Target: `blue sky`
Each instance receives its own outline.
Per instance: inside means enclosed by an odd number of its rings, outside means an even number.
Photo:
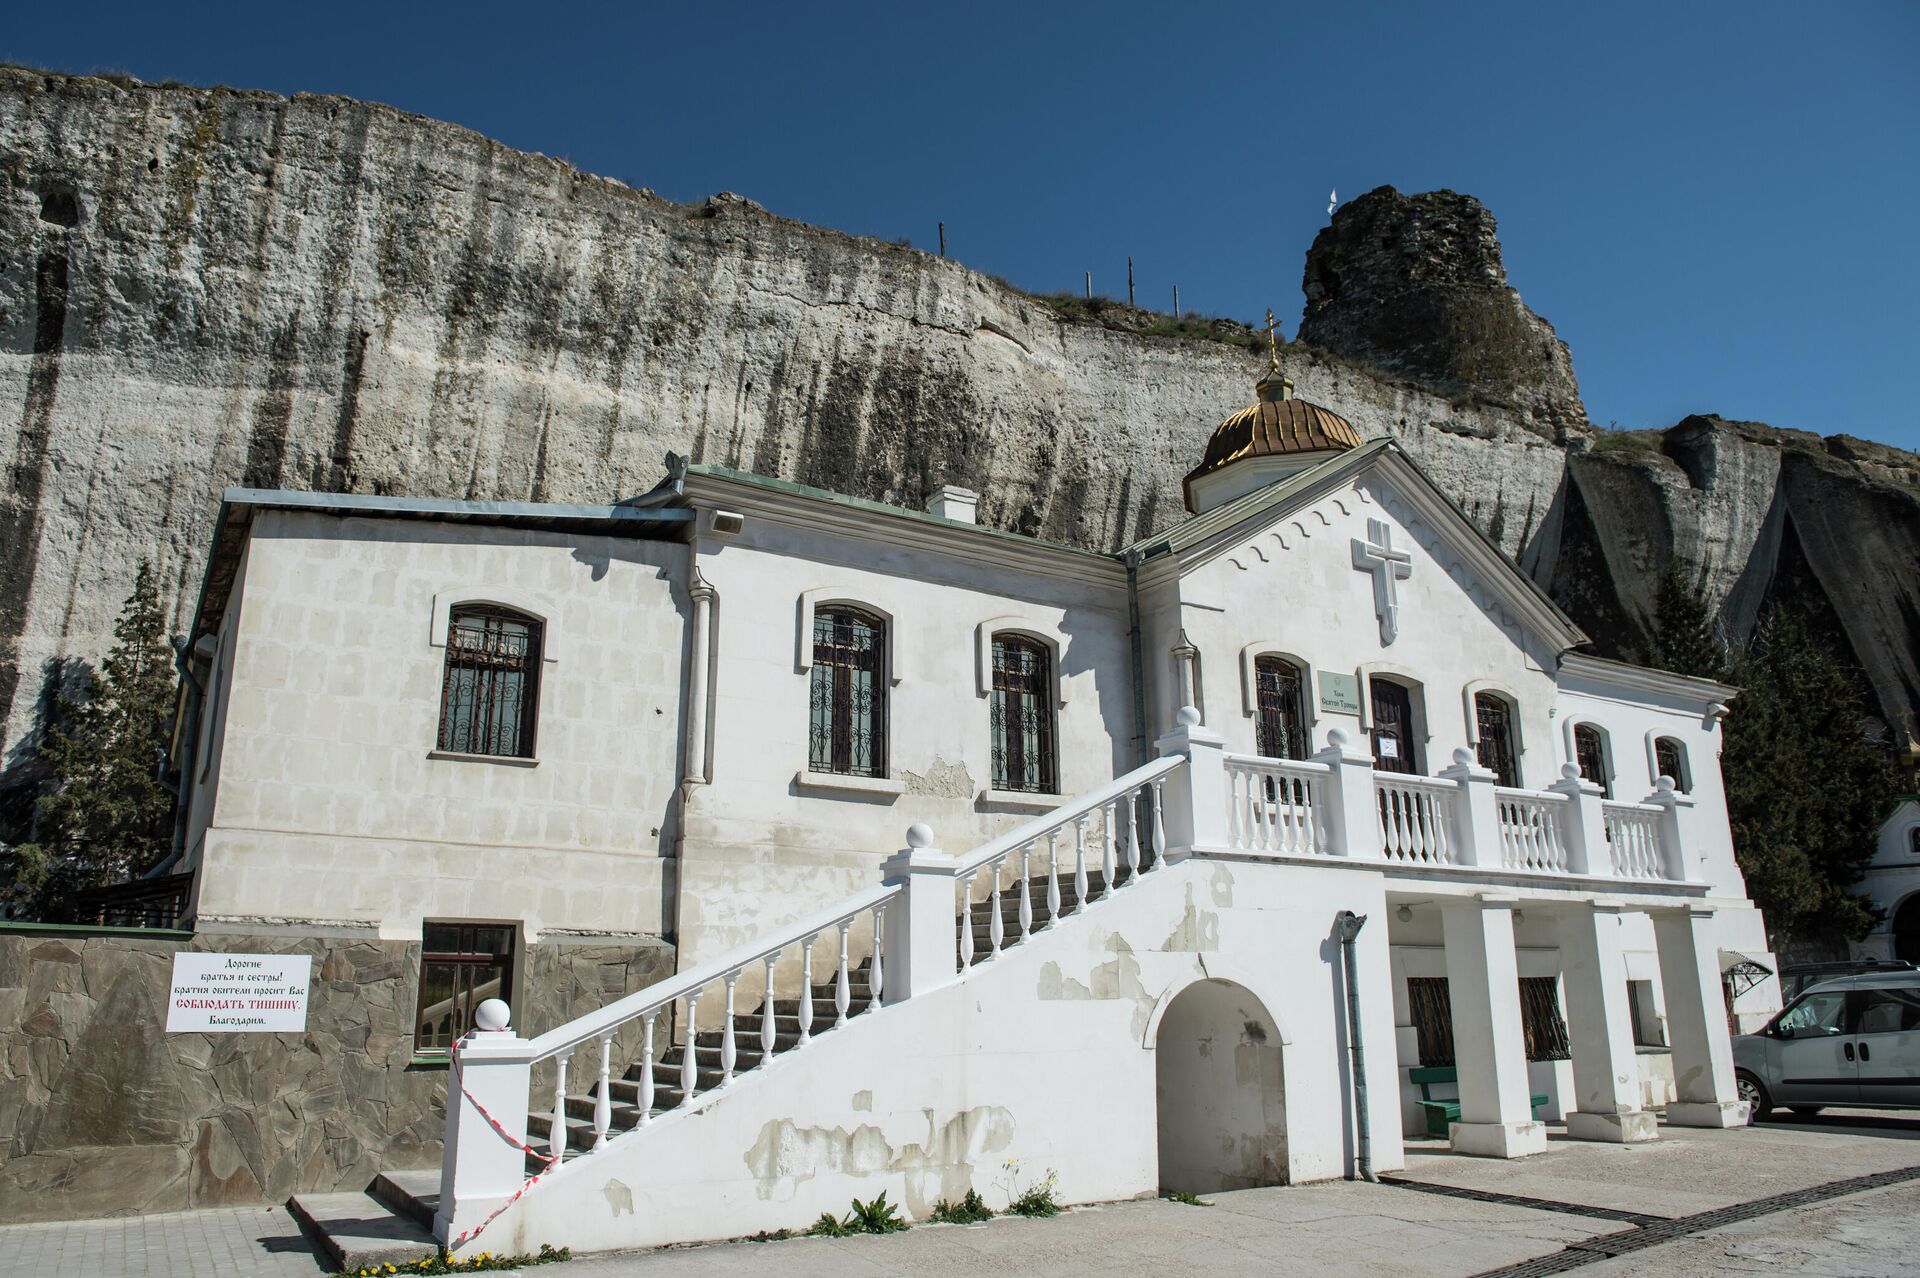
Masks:
[[[1457,189],[1481,197],[1498,217],[1511,280],[1571,345],[1590,414],[1599,425],[1665,426],[1696,410],[1920,447],[1920,235],[1920,3],[1400,4],[1023,4],[609,5],[45,5],[15,8],[0,33],[0,59],[69,70],[114,69],[153,79],[354,95],[433,115],[684,201],[732,189],[794,218],[930,247],[944,219],[953,257],[1034,290],[1078,289],[1088,269],[1098,290],[1123,296],[1130,253],[1143,302],[1167,308],[1176,282],[1184,307],[1251,320],[1272,305],[1290,335],[1298,326],[1303,255],[1325,218],[1328,191]]]

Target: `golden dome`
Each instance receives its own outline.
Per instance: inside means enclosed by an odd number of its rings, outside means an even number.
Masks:
[[[1273,368],[1258,383],[1259,402],[1226,418],[1214,431],[1200,465],[1186,476],[1183,484],[1190,490],[1194,480],[1244,458],[1346,450],[1364,442],[1350,422],[1327,408],[1293,397],[1293,384]]]

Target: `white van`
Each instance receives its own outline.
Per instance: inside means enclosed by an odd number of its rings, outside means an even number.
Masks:
[[[1758,1033],[1733,1038],[1739,1093],[1759,1119],[1778,1106],[1809,1114],[1831,1105],[1879,1108],[1920,1108],[1920,973],[1863,974],[1826,981],[1809,987]]]

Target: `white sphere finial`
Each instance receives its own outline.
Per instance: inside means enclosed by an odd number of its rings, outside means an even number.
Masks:
[[[1661,775],[1656,780],[1656,790],[1662,794],[1670,794],[1676,790],[1676,783],[1673,777],[1666,775]]]
[[[1327,735],[1328,744],[1332,749],[1344,751],[1349,739],[1345,730],[1339,727],[1329,728]]]
[[[931,847],[933,843],[933,832],[927,824],[915,822],[907,828],[906,836],[909,847],[915,849],[926,849]]]
[[[1568,762],[1562,765],[1560,772],[1563,779],[1568,780],[1578,780],[1580,776],[1580,770],[1577,764],[1573,762]]]
[[[1179,708],[1176,714],[1176,721],[1182,728],[1190,728],[1198,726],[1201,722],[1201,715],[1197,708],[1190,705],[1186,705]]]
[[[1462,767],[1471,767],[1475,762],[1475,756],[1465,747],[1454,749],[1452,756],[1455,765]]]
[[[481,1002],[474,1011],[474,1022],[476,1029],[486,1032],[506,1032],[510,1019],[510,1009],[505,1001],[492,997]]]

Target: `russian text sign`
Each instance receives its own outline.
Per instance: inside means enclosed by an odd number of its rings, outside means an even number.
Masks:
[[[1327,712],[1358,715],[1361,709],[1357,676],[1323,671],[1319,675],[1320,708]]]
[[[302,1032],[306,1028],[312,957],[304,955],[177,952],[174,958],[166,1028],[168,1032]]]

